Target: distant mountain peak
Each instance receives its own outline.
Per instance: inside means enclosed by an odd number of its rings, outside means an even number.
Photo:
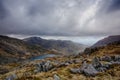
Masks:
[[[35,40],[41,40],[43,38],[39,37],[31,37],[23,39],[24,40],[34,39]]]

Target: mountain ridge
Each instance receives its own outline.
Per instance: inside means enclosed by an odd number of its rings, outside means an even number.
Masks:
[[[112,35],[107,37],[106,37],[100,40],[90,47],[86,48],[84,51],[85,54],[89,54],[90,56],[90,54],[100,50],[101,49],[105,48],[106,46],[110,47],[108,46],[119,45],[120,43],[120,35]]]
[[[77,43],[67,40],[54,40],[50,39],[52,40],[43,39],[39,37],[31,37],[23,39],[25,41],[30,44],[33,44],[40,45],[44,48],[49,49],[53,49],[58,51],[58,52],[70,54],[75,54],[80,52],[81,49],[82,51],[85,47],[85,45]]]
[[[29,44],[22,40],[6,36],[0,35],[0,64],[5,63],[14,62],[15,61],[19,61],[30,58],[30,57],[37,56],[48,53],[48,54],[51,53],[56,53],[56,52],[48,50],[44,48],[43,48],[39,45],[35,45]]]
[[[113,35],[106,37],[100,40],[90,47],[93,47],[91,48],[97,47],[106,46],[106,45],[111,43],[120,41],[120,35]]]

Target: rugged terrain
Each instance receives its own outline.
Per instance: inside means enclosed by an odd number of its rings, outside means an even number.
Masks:
[[[5,36],[2,36],[1,34],[0,39],[0,64],[4,64],[12,62],[16,62],[27,59],[34,56],[39,56],[39,55],[52,53],[52,54],[56,52],[49,50],[48,50],[44,48],[43,48],[39,45],[35,45],[29,44],[23,41],[18,39]]]
[[[52,58],[47,58],[42,60],[26,61],[21,65],[21,63],[16,63],[12,64],[4,65],[4,67],[8,67],[8,65],[11,69],[12,70],[7,73],[0,75],[0,79],[2,80],[6,79],[7,80],[119,80],[120,78],[120,44],[119,40],[118,42],[114,41],[116,42],[112,42],[112,43],[105,46],[90,49],[89,48],[87,52],[91,52],[88,54],[86,54],[86,50],[85,49],[85,53],[77,55],[65,56],[60,56]]]

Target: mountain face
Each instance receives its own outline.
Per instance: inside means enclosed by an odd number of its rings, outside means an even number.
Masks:
[[[113,45],[120,45],[120,35],[113,35],[115,36],[110,36],[105,38],[101,40],[100,40],[92,46],[88,48],[87,47],[84,51],[85,54],[90,54],[100,50],[106,47],[107,45],[107,47],[111,47],[111,50],[113,47],[113,50],[115,46]],[[118,46],[118,48],[119,48],[119,47]]]
[[[85,46],[81,44],[75,43],[71,41],[63,40],[49,40],[43,39],[39,37],[29,37],[31,38],[27,38],[23,40],[30,44],[39,45],[43,47],[44,48],[57,51],[64,54],[76,54],[85,49]]]
[[[37,45],[36,47],[36,45],[32,45],[27,43],[23,41],[18,39],[12,38],[5,36],[0,36],[0,64],[5,63],[13,62],[26,59],[32,57],[33,56],[37,56],[43,54],[50,51],[46,50],[48,49],[41,48],[43,47]]]
[[[98,42],[93,45],[92,48],[96,47],[107,46],[105,45],[110,44],[116,42],[120,42],[120,35],[113,35],[115,36],[110,36],[98,41]]]

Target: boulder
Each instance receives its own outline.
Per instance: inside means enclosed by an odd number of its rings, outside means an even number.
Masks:
[[[78,73],[82,73],[81,69],[77,68],[75,69],[71,68],[70,71],[70,72],[74,74]]]
[[[59,76],[55,74],[54,76],[54,80],[60,80],[60,77]]]
[[[89,63],[88,67],[87,65],[85,69],[83,69],[83,73],[88,76],[95,76],[98,72],[91,63],[90,65]]]
[[[87,68],[88,64],[87,65],[86,61],[84,61],[81,67],[81,69],[82,71]]]
[[[104,61],[108,61],[108,62],[112,61],[112,58],[109,56],[103,56],[101,60]]]
[[[118,55],[116,55],[115,58],[114,62],[115,61],[116,61],[120,62],[120,56]]]
[[[97,57],[95,57],[92,61],[92,65],[96,68],[103,66],[102,65]]]
[[[109,56],[105,56],[101,58],[96,57],[91,61],[93,62],[89,64],[85,62],[87,61],[85,60],[84,59],[82,66],[79,68],[72,69],[74,68],[70,69],[71,74],[72,73],[81,73],[87,76],[94,76],[98,74],[100,72],[105,72],[105,71],[110,69],[111,67],[111,65],[116,64],[120,64],[120,60],[119,62],[120,58],[120,56],[111,56],[113,57]],[[108,63],[104,64],[103,65],[100,61],[104,60],[102,61],[108,61]]]
[[[82,73],[87,76],[95,76],[98,72],[94,67],[92,64],[87,64],[86,61],[84,61],[82,66],[81,67],[81,68],[74,69],[70,69],[70,72],[75,73]]]
[[[46,72],[52,69],[53,68],[54,68],[53,64],[49,61],[43,61],[43,62],[36,64],[36,68],[34,72],[36,73],[39,72]]]
[[[119,55],[116,55],[112,56],[103,56],[101,59],[101,61],[114,62],[120,62],[120,56]]]

